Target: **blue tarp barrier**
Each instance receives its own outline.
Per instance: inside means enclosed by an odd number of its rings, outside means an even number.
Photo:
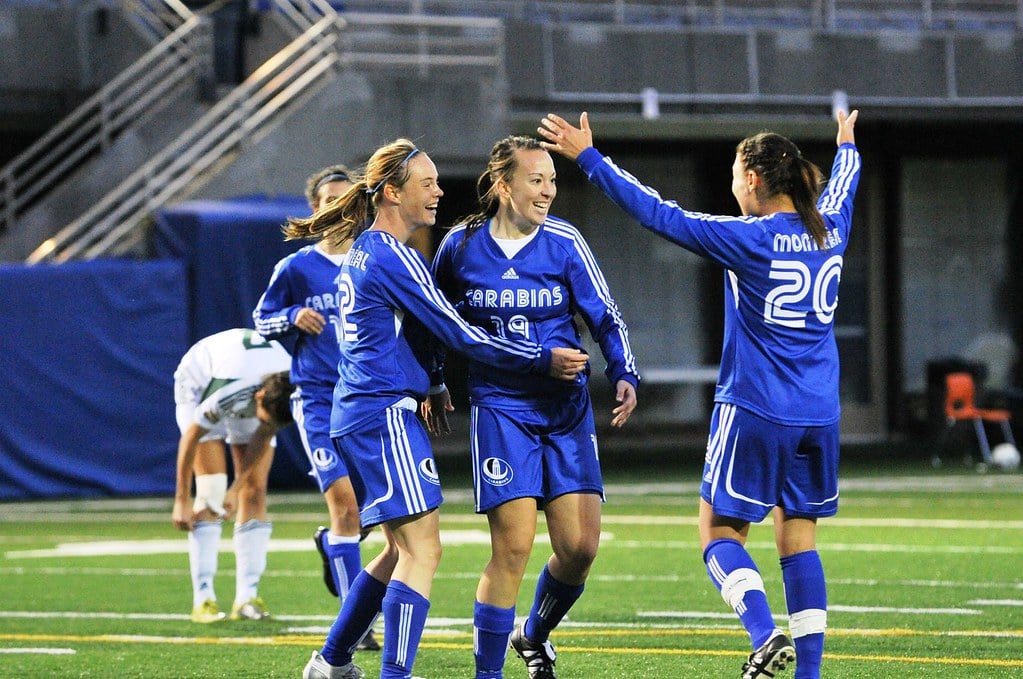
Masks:
[[[112,261],[45,266],[0,266],[0,290],[8,316],[0,328],[0,354],[4,358],[0,379],[0,500],[46,497],[77,497],[173,493],[177,436],[173,403],[173,371],[188,344],[183,303],[186,296],[185,268],[181,262],[165,261],[144,263]]]
[[[174,486],[178,432],[174,417],[173,372],[185,350],[201,337],[232,327],[252,327],[251,313],[278,259],[308,243],[284,241],[279,228],[289,216],[307,216],[310,210],[302,197],[251,197],[225,201],[191,201],[157,213],[153,247],[160,259],[146,262],[112,260],[40,266],[0,265],[0,294],[9,316],[0,328],[0,501],[38,498],[146,495],[167,495],[169,508]],[[271,486],[317,490],[294,426],[279,432],[277,453],[271,473]]]

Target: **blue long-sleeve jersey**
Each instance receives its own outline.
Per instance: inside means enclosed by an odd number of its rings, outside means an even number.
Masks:
[[[488,221],[466,240],[466,226],[454,227],[444,238],[434,259],[433,271],[441,289],[466,320],[500,336],[527,339],[542,345],[582,348],[582,340],[573,317],[578,312],[598,344],[607,363],[605,373],[613,386],[620,378],[637,385],[638,375],[624,320],[588,244],[576,228],[563,220],[548,216],[533,239],[511,258],[507,257],[490,234]],[[472,360],[469,364],[469,393],[474,404],[505,408],[529,408],[564,397],[566,390],[585,388],[587,373],[583,373],[573,382],[556,381],[539,375],[496,369]]]
[[[341,358],[331,421],[331,437],[337,437],[355,429],[366,419],[407,397],[420,401],[426,398],[430,387],[434,344],[436,340],[476,360],[507,370],[547,374],[551,363],[551,351],[534,343],[495,337],[463,320],[438,288],[422,255],[381,230],[367,230],[355,241],[341,272],[339,292]]]
[[[338,282],[343,255],[328,255],[310,244],[281,259],[275,267],[266,290],[261,297],[253,313],[255,329],[264,337],[281,341],[292,355],[291,382],[305,390],[320,388],[333,389],[337,381],[340,352],[338,344]],[[319,336],[299,331],[294,324],[297,313],[306,306],[322,314],[327,322]]]
[[[737,404],[781,425],[812,426],[831,424],[839,420],[839,358],[833,330],[841,272],[852,220],[853,200],[859,179],[861,159],[854,145],[845,143],[838,149],[828,183],[817,204],[827,227],[827,248],[817,247],[796,213],[780,213],[759,217],[725,217],[687,211],[641,183],[594,148],[585,149],[576,161],[593,183],[643,226],[680,246],[725,266],[725,317],[723,346],[715,402]]]

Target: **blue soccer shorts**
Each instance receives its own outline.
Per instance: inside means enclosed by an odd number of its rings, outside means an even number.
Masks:
[[[345,461],[360,508],[361,523],[364,529],[381,523],[422,513],[439,507],[443,500],[439,478],[428,435],[416,414],[416,402],[408,397],[402,403],[387,408],[374,416],[358,429],[332,439],[335,449]]]
[[[335,450],[329,434],[333,389],[318,389],[310,390],[297,387],[291,397],[292,413],[307,457],[311,468],[310,474],[315,478],[321,492],[325,492],[336,480],[349,475],[348,469],[345,463]]]
[[[837,511],[838,497],[839,424],[820,426],[792,426],[777,424],[734,405],[718,403],[713,410],[700,496],[712,506],[715,514],[756,522],[763,521],[775,505],[783,508],[787,516],[810,518],[833,516]]]
[[[528,409],[513,409],[472,405],[470,412],[470,450],[472,458],[476,512],[481,513],[514,499],[536,497],[540,506],[559,496],[570,493],[595,493],[603,497],[603,486],[596,435],[589,395],[587,389],[579,389],[572,397],[540,407]]]

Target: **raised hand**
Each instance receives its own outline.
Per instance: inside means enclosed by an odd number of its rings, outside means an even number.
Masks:
[[[838,110],[836,116],[838,127],[836,142],[838,146],[844,143],[851,143],[855,144],[854,127],[859,114],[857,109],[848,114],[843,110]]]
[[[537,131],[546,141],[541,141],[541,146],[548,150],[556,152],[574,161],[582,151],[593,145],[592,132],[589,126],[587,113],[583,112],[580,116],[580,127],[576,128],[561,117],[555,114],[549,114],[541,120]]]

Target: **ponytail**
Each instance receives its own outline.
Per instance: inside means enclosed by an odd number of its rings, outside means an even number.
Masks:
[[[785,193],[790,197],[805,228],[818,246],[823,249],[827,247],[827,232],[823,217],[817,207],[817,201],[823,187],[823,173],[815,164],[805,159],[795,144],[783,136],[769,132],[762,132],[739,142],[737,152],[746,169],[755,171],[764,181],[766,197]]]
[[[305,219],[289,218],[284,230],[286,238],[322,238],[334,247],[340,247],[347,241],[353,240],[370,227],[374,215],[376,203],[384,186],[390,184],[401,187],[409,178],[408,161],[421,151],[409,139],[400,138],[376,150],[367,162],[364,169],[357,177],[350,175],[348,179],[354,183],[346,192],[320,211]]]
[[[347,241],[353,240],[367,228],[372,209],[372,196],[368,193],[365,181],[361,179],[353,183],[347,191],[323,209],[306,218],[289,218],[282,230],[286,240],[305,239],[326,240],[331,246],[338,247]]]

